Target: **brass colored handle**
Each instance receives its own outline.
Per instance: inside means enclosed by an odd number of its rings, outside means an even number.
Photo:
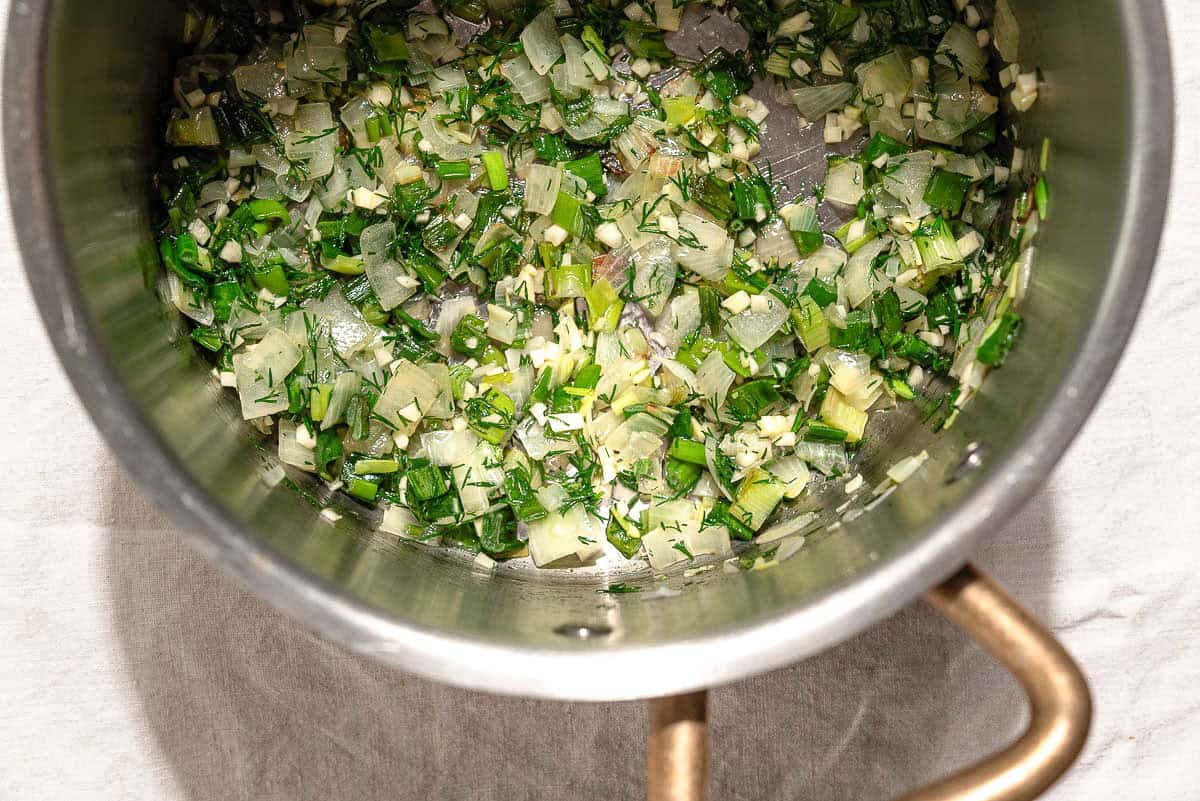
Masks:
[[[928,787],[907,794],[897,801],[1031,801],[1041,795],[1072,765],[1085,743],[1091,720],[1091,699],[1087,684],[1076,664],[1048,630],[1015,602],[998,584],[969,564],[952,577],[927,593],[926,600],[1009,669],[1025,690],[1031,707],[1029,728],[1016,742],[986,759]],[[648,801],[704,801],[707,776],[706,692],[651,700],[647,795]]]
[[[703,801],[707,782],[708,762],[707,726],[706,722],[707,691],[649,700],[650,733],[648,743],[647,768],[647,801]]]
[[[948,580],[927,593],[926,601],[971,636],[1014,675],[1029,697],[1031,715],[1027,731],[1015,742],[999,752],[935,784],[903,796],[899,801],[1030,801],[1041,795],[1069,769],[1083,748],[1090,726],[1092,712],[1090,691],[1079,668],[1055,637],[1006,593],[996,582],[969,564]]]

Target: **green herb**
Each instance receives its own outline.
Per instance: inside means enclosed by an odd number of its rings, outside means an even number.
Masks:
[[[637,593],[641,591],[640,588],[620,582],[609,585],[605,588],[597,590],[598,593],[619,594]]]

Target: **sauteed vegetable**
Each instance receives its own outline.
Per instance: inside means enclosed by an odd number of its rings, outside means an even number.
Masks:
[[[528,554],[537,566],[589,563],[605,555],[646,559],[656,569],[731,550],[731,541],[775,542],[802,532],[811,515],[767,527],[779,505],[797,502],[812,481],[851,476],[853,457],[879,417],[900,404],[918,404],[934,426],[946,428],[1019,339],[1035,234],[1049,211],[1046,152],[1021,149],[1014,120],[1037,99],[1038,75],[1017,66],[1017,27],[1005,0],[991,8],[934,0],[736,0],[731,4],[455,1],[442,8],[387,2],[260,5],[238,0],[216,0],[187,14],[184,35],[192,53],[180,60],[164,131],[169,153],[156,181],[164,204],[160,246],[168,298],[192,321],[191,338],[214,359],[216,378],[237,393],[243,417],[274,441],[280,460],[381,511],[384,531],[476,550],[481,564]],[[785,131],[818,125],[829,152],[823,183],[794,191],[758,153],[773,125]],[[691,61],[674,54],[692,26],[721,13],[744,27],[751,45]],[[920,469],[920,454],[893,466],[876,495]]]

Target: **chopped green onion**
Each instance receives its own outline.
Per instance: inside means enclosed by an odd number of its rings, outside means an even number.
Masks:
[[[810,295],[801,295],[797,301],[797,307],[791,310],[792,322],[795,327],[797,336],[808,352],[812,353],[830,343],[830,327],[820,306]]]
[[[314,451],[314,459],[319,475],[327,480],[332,481],[340,471],[340,464],[343,454],[342,444],[336,429],[321,430],[317,435],[317,441]]]
[[[730,504],[723,500],[718,500],[706,517],[704,523],[706,527],[725,526],[732,538],[743,541],[749,541],[753,539],[756,530],[748,526],[743,517],[736,516]]]
[[[562,298],[585,297],[591,286],[591,263],[563,265],[553,267],[547,272],[549,293],[551,297]]]
[[[696,116],[696,97],[692,94],[663,98],[662,103],[667,125],[674,127],[681,126],[689,122]]]
[[[494,444],[500,444],[508,435],[512,428],[515,406],[511,398],[494,388],[488,390],[483,396],[470,399],[466,406],[466,417],[469,427],[480,437]]]
[[[407,492],[410,498],[417,500],[430,500],[446,494],[449,490],[449,486],[442,470],[425,459],[417,459],[410,462],[406,475],[407,483]]]
[[[757,379],[738,386],[731,390],[726,399],[727,409],[734,418],[740,421],[747,422],[757,420],[768,408],[777,403],[781,402],[782,398],[771,379]]]
[[[532,487],[528,473],[524,468],[518,467],[506,472],[504,487],[507,500],[517,519],[528,522],[545,518],[547,513]]]
[[[882,132],[877,132],[871,139],[864,151],[863,157],[866,162],[873,163],[882,156],[895,156],[907,153],[909,149],[905,144]]]
[[[477,316],[468,314],[459,321],[451,335],[450,342],[452,348],[458,353],[476,358],[480,358],[490,343],[487,334],[487,324]]]
[[[444,160],[439,162],[435,168],[435,171],[438,176],[445,179],[466,179],[470,177],[470,164],[466,161],[448,161]]]
[[[809,421],[804,428],[804,436],[806,440],[814,441],[833,442],[844,442],[847,438],[847,431],[814,421]]]
[[[960,214],[968,190],[972,182],[968,176],[940,169],[935,169],[924,192],[923,200],[935,209],[946,211],[955,215]]]
[[[641,535],[637,528],[633,525],[618,511],[612,509],[609,522],[606,528],[606,538],[613,546],[627,558],[632,558],[641,548]]]
[[[354,470],[356,475],[387,474],[397,472],[399,468],[399,463],[392,459],[359,459],[354,466]]]
[[[913,238],[922,259],[924,272],[929,273],[945,272],[947,267],[961,264],[962,256],[952,232],[944,217],[939,215],[933,218],[916,231]]]
[[[483,153],[481,157],[492,190],[502,190],[507,188],[509,180],[507,168],[505,164],[503,152],[498,150],[490,150]]]
[[[979,361],[992,367],[1000,367],[1005,361],[1009,353],[1023,330],[1024,324],[1023,318],[1018,314],[1012,311],[1006,311],[1001,317],[993,321],[984,334],[977,351],[977,357]]]
[[[801,204],[797,212],[789,218],[789,228],[800,255],[805,256],[812,254],[824,244],[824,237],[820,227],[815,205],[807,204]]]
[[[736,499],[729,509],[729,516],[744,523],[745,528],[756,531],[762,527],[783,498],[785,490],[783,483],[770,473],[760,468],[753,468],[739,486]]]
[[[323,420],[328,408],[333,389],[333,383],[323,383],[315,386],[310,390],[309,413],[311,419],[318,422]]]
[[[390,32],[374,26],[368,26],[367,31],[367,40],[376,58],[382,62],[404,61],[409,59],[409,51],[407,42],[402,34],[398,32]]]
[[[852,443],[860,441],[863,435],[867,419],[866,413],[861,411],[850,404],[838,390],[830,387],[827,391],[820,410],[821,418],[827,425],[845,432],[847,442]]]
[[[198,344],[210,351],[217,352],[223,347],[223,337],[221,333],[218,329],[211,327],[196,327],[191,332],[191,338]]]
[[[379,489],[379,485],[356,477],[351,479],[347,484],[347,492],[353,497],[359,500],[370,503],[374,503],[376,499]]]
[[[605,177],[603,165],[597,153],[592,153],[584,157],[567,162],[564,166],[566,171],[584,180],[588,190],[598,197],[604,196],[607,192],[607,182]]]
[[[550,215],[552,222],[572,234],[577,234],[581,220],[581,204],[579,199],[565,192],[560,191]]]
[[[588,309],[589,328],[595,332],[611,332],[616,330],[625,304],[610,282],[605,277],[593,282],[584,294]]]
[[[773,214],[774,205],[770,190],[763,178],[757,174],[753,176],[740,176],[733,182],[733,195],[737,216],[744,221],[761,222]]]
[[[705,447],[703,443],[684,437],[678,437],[672,441],[668,451],[668,456],[680,461],[702,466],[706,465]]]
[[[1041,174],[1035,186],[1035,203],[1041,220],[1045,221],[1049,217],[1051,199],[1050,188],[1045,176]]]

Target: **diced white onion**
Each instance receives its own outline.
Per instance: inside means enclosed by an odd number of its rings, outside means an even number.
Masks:
[[[828,112],[844,107],[854,95],[855,87],[854,83],[842,82],[817,86],[805,86],[794,89],[790,94],[802,117],[810,122],[814,122],[823,118]]]
[[[825,200],[848,206],[856,206],[865,194],[864,181],[864,173],[862,165],[856,161],[846,160],[832,164],[827,172],[825,186]]]
[[[788,305],[768,291],[763,295],[767,300],[767,309],[763,311],[747,310],[730,318],[726,324],[730,337],[734,341],[745,351],[752,352],[767,342],[783,325],[789,317]]]
[[[533,69],[540,75],[547,75],[551,68],[563,55],[563,50],[558,37],[558,33],[552,9],[545,9],[532,20],[521,33],[520,40],[524,48],[524,53]]]

